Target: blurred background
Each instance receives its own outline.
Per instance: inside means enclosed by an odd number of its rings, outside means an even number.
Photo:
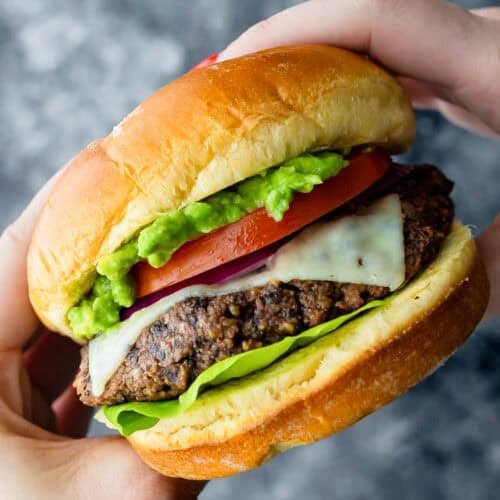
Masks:
[[[249,25],[297,2],[282,0],[140,0],[0,0],[0,231],[11,222],[44,182],[87,143],[108,133],[117,122],[155,89],[176,77],[210,53],[220,50]],[[292,450],[259,469],[242,475],[209,483],[201,498],[207,500],[237,497],[241,500],[260,499],[407,499],[497,499],[500,491],[500,327],[499,322],[481,326],[467,345],[440,370],[399,400],[343,433],[309,447]],[[454,194],[458,215],[479,233],[499,211],[500,142],[474,136],[447,123],[435,113],[419,113],[418,138],[406,161],[437,163],[456,183]],[[470,8],[486,3],[473,0],[458,2]],[[91,434],[103,433],[103,429],[93,422]]]

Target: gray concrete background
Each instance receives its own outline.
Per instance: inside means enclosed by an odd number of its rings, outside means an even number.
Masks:
[[[295,2],[283,0],[147,0],[143,1],[121,0],[0,0],[0,230],[8,224],[52,173],[94,138],[107,134],[111,127],[152,91],[184,71],[207,54],[219,50],[247,26]],[[308,447],[293,450],[260,469],[233,478],[211,482],[201,498],[280,499],[383,499],[498,499],[500,487],[500,333],[498,323],[482,326],[464,348],[433,376],[388,407],[337,436]],[[419,113],[418,140],[407,159],[437,163],[457,183],[454,193],[459,217],[479,230],[485,227],[499,209],[500,143],[473,136],[446,123],[434,113]],[[479,1],[460,2],[469,7],[484,4]],[[94,423],[92,433],[103,431]]]

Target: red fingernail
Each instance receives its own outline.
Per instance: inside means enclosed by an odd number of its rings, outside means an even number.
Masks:
[[[220,53],[214,53],[201,61],[189,70],[189,72],[202,68],[207,67],[213,64],[217,61],[219,54]]]

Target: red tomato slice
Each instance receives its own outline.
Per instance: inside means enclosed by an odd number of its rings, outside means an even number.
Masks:
[[[162,268],[156,269],[145,262],[139,263],[134,270],[139,298],[209,270],[262,248],[289,235],[345,203],[362,192],[384,175],[390,164],[390,159],[383,151],[374,151],[369,153],[363,153],[350,158],[350,165],[333,178],[318,186],[311,193],[305,194],[297,193],[282,221],[277,222],[267,214],[265,209],[259,209],[247,215],[240,220],[183,245]]]

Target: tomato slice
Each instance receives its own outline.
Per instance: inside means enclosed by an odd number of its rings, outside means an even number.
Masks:
[[[288,210],[281,221],[277,222],[267,214],[265,209],[258,209],[235,222],[187,243],[181,247],[163,267],[155,269],[146,262],[139,263],[134,270],[137,286],[137,295],[141,297],[209,270],[269,245],[289,235],[340,206],[362,192],[384,175],[390,164],[390,159],[382,150],[359,154],[350,158],[350,165],[333,178],[316,187],[311,193],[305,194],[297,193]]]

